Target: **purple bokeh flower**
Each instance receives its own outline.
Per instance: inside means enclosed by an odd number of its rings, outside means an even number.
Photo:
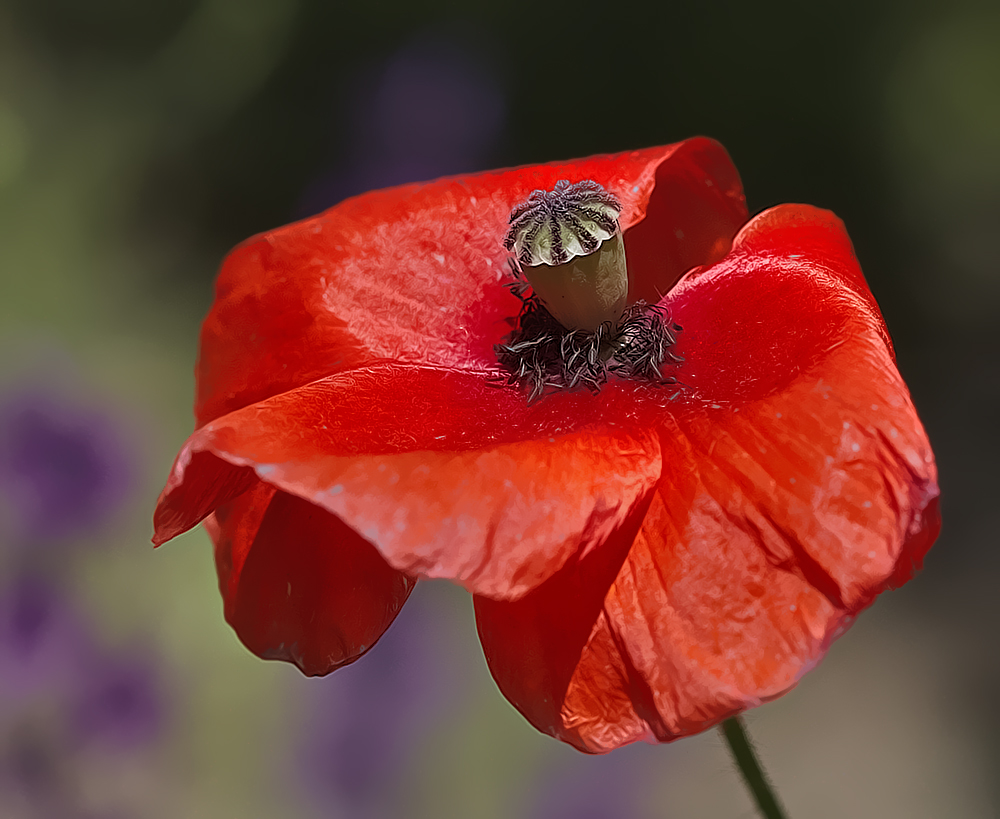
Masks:
[[[69,591],[74,561],[63,561],[64,547],[93,542],[126,506],[136,474],[135,459],[120,413],[84,398],[72,387],[74,368],[43,354],[39,367],[4,385],[0,400],[0,598],[0,816],[32,816],[65,819],[110,819],[106,810],[95,813],[86,803],[84,782],[94,766],[117,770],[125,753],[153,747],[164,723],[164,689],[155,664],[136,652],[105,649],[90,620]]]
[[[347,122],[349,143],[340,165],[309,188],[298,208],[303,215],[319,211],[346,197],[369,190],[467,172],[491,164],[492,155],[502,139],[506,117],[506,104],[500,72],[485,32],[454,24],[428,28],[414,36],[384,62],[355,78],[340,119]]]
[[[78,682],[79,670],[93,649],[93,641],[80,613],[54,586],[39,578],[21,577],[0,591],[0,714],[17,709],[24,700],[68,689]]]
[[[86,776],[90,759],[105,760],[104,765],[117,765],[121,754],[154,748],[166,723],[166,689],[158,667],[143,650],[103,650],[91,628],[87,617],[60,588],[38,575],[21,575],[0,589],[0,816],[33,816],[66,819],[94,819],[98,815],[80,806],[80,777]]]
[[[83,744],[99,744],[104,748],[127,751],[151,744],[161,736],[166,723],[166,689],[158,665],[141,651],[129,651],[112,655],[104,654],[90,659],[69,703],[69,722],[74,739]]]
[[[57,738],[33,725],[22,724],[4,732],[0,746],[0,815],[20,817],[72,817],[76,814],[71,809],[72,797],[65,755],[60,752],[60,746]]]
[[[407,617],[398,619],[380,640],[377,649],[328,678],[300,682],[305,694],[306,729],[295,758],[297,774],[312,801],[323,808],[340,805],[346,815],[360,819],[397,815],[392,806],[403,773],[427,732],[433,728],[444,711],[459,707],[464,689],[462,673],[454,664],[454,652],[444,641],[442,614],[421,584],[407,603]]]
[[[649,790],[645,766],[634,748],[624,748],[603,756],[566,756],[549,768],[540,770],[538,779],[526,792],[529,803],[523,814],[527,819],[628,819],[637,819],[645,815],[642,801]]]
[[[118,819],[126,819],[129,813],[112,805],[97,807],[86,803],[93,801],[93,783],[85,781],[94,775],[95,768],[82,764],[59,730],[60,726],[38,720],[24,719],[0,735],[0,815],[6,819]],[[120,775],[120,761],[109,757],[104,760],[102,776]]]
[[[20,577],[0,592],[0,724],[28,711],[30,703],[49,702],[52,711],[63,715],[67,737],[79,744],[96,741],[107,747],[131,749],[156,739],[164,725],[165,691],[158,665],[143,652],[134,650],[103,651],[88,627],[87,619],[57,587],[37,577]]]
[[[121,508],[127,498],[134,471],[119,428],[109,415],[37,389],[9,392],[0,402],[0,536],[16,543],[36,544],[65,539],[92,531],[104,524]]]

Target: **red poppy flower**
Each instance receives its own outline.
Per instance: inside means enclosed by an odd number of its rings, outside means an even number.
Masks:
[[[934,457],[895,363],[891,341],[838,218],[804,204],[777,206],[748,221],[739,178],[723,148],[710,140],[695,139],[665,147],[405,186],[352,198],[316,217],[252,238],[233,251],[223,266],[201,340],[196,411],[198,427],[179,454],[155,514],[157,544],[204,521],[213,538],[226,618],[251,651],[294,662],[308,675],[325,674],[367,652],[393,620],[419,577],[448,577],[473,592],[479,632],[491,671],[504,694],[537,727],[586,751],[604,751],[637,739],[668,740],[691,734],[789,690],[878,593],[907,581],[936,537],[939,525]],[[499,384],[495,347],[509,334],[521,303],[504,284],[508,256],[502,245],[512,206],[561,180],[594,180],[619,198],[632,297],[659,303],[680,326],[671,386],[613,377],[601,389],[554,392],[530,403],[520,387]]]

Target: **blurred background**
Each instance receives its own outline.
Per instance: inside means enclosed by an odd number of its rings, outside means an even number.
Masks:
[[[755,815],[717,733],[590,758],[535,733],[495,690],[481,657],[468,596],[445,584],[423,584],[375,652],[329,679],[305,680],[292,668],[252,658],[224,624],[208,539],[200,530],[154,552],[149,544],[151,510],[176,450],[190,431],[196,337],[221,256],[236,242],[368,189],[444,175],[667,143],[701,133],[721,140],[742,173],[751,213],[786,200],[830,207],[844,219],[897,344],[899,362],[938,453],[945,529],[921,576],[879,600],[793,693],[748,715],[750,727],[792,817],[1000,817],[998,530],[1000,435],[1000,262],[1000,9],[987,2],[694,3],[618,4],[369,0],[350,4],[312,0],[0,0],[0,817],[192,817],[526,817],[530,819],[749,817]]]

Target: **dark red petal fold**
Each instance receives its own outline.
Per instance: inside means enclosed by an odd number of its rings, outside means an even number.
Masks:
[[[543,582],[570,558],[579,558],[611,537],[654,487],[662,468],[658,440],[649,420],[663,410],[642,400],[650,389],[620,382],[596,397],[586,393],[567,393],[529,407],[521,391],[492,385],[485,374],[385,364],[328,378],[236,411],[204,426],[185,444],[154,516],[158,544],[193,526],[213,504],[227,502],[250,468],[267,484],[311,502],[336,515],[376,547],[393,567],[409,574],[451,578],[478,592],[501,598],[516,597]],[[661,390],[652,390],[657,402],[665,399]]]
[[[617,194],[625,206],[620,219],[638,290],[632,296],[653,300],[691,266],[711,263],[725,253],[746,214],[740,179],[723,147],[711,140],[698,138],[664,147],[441,180],[369,193],[344,202],[318,216],[259,235],[241,244],[227,258],[217,280],[215,301],[202,329],[196,411],[199,426],[228,412],[339,372],[385,360],[479,369],[495,365],[493,346],[509,332],[520,303],[501,285],[507,275],[507,254],[502,245],[510,209],[536,188],[551,188],[559,179],[593,179]]]
[[[742,232],[729,256],[713,268],[692,274],[663,302],[683,328],[679,348],[687,359],[677,373],[688,388],[659,429],[664,468],[638,534],[600,605],[578,610],[570,630],[564,623],[566,595],[550,585],[515,603],[477,600],[477,619],[490,667],[502,690],[535,725],[587,751],[604,751],[639,738],[671,739],[696,733],[732,714],[784,693],[822,657],[828,645],[879,592],[906,579],[921,562],[939,529],[936,472],[930,447],[884,338],[884,330],[839,221],[826,212],[803,206],[785,206],[761,215]],[[556,640],[572,630],[571,650]],[[768,230],[780,233],[781,242],[769,241]],[[587,582],[566,576],[567,585]]]
[[[601,621],[605,597],[630,549],[648,507],[647,498],[604,547],[569,563],[539,587],[516,601],[497,601],[478,594],[474,599],[479,636],[492,673],[504,695],[536,728],[588,751],[619,746],[646,734],[645,723],[634,714],[633,699],[625,672],[608,665],[604,683],[589,686],[593,713],[604,713],[608,736],[604,746],[580,738],[563,716],[565,694],[572,683],[584,652],[598,664],[620,660],[613,651],[601,653],[594,639],[595,624]]]
[[[669,160],[663,162],[656,168],[655,185],[646,208],[646,219],[626,229],[625,238],[629,274],[629,300],[656,303],[674,286],[684,273],[694,267],[712,265],[729,253],[733,238],[746,221],[748,215],[740,178],[727,153],[716,142],[705,139],[692,139],[677,145]]]
[[[258,481],[250,490],[222,505],[206,523],[213,538],[226,619],[249,649],[263,658],[292,661],[307,675],[322,675],[351,662],[370,649],[395,618],[415,584],[414,579],[391,568],[373,547],[335,516],[314,505]]]

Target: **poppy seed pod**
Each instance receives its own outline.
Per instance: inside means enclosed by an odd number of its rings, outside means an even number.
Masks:
[[[559,180],[552,191],[534,190],[526,201],[514,207],[510,216],[510,228],[504,243],[507,249],[514,252],[522,273],[551,315],[566,329],[596,332],[604,323],[615,329],[627,304],[628,280],[624,245],[617,220],[621,207],[619,200],[591,179],[571,185],[567,180]]]

